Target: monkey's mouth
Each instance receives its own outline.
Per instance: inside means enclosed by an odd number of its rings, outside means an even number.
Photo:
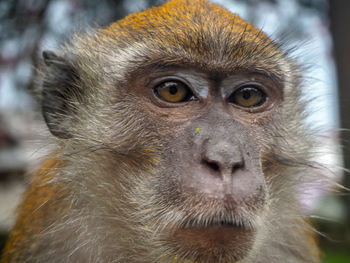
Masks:
[[[254,231],[255,227],[255,223],[250,220],[241,218],[237,219],[225,219],[209,218],[205,219],[205,218],[200,220],[192,219],[185,220],[181,227],[186,229],[189,228],[202,228],[200,229],[207,228],[240,228],[245,229],[248,231]]]
[[[197,243],[198,240],[202,245],[204,240],[206,244],[228,244],[237,242],[241,242],[248,239],[254,235],[255,231],[254,225],[251,221],[242,219],[238,220],[207,219],[195,220],[197,219],[189,219],[184,222],[175,232],[174,236],[181,239],[185,241]]]
[[[235,252],[233,253],[238,259],[244,257],[249,250],[251,249],[256,231],[252,223],[247,220],[212,220],[209,219],[205,220],[188,220],[179,228],[175,230],[172,236],[172,240],[176,243],[178,248],[185,253],[189,251],[195,251],[199,258],[195,259],[200,261],[200,258],[210,258],[216,256],[212,253],[224,254],[228,251]]]
[[[236,227],[240,227],[237,223],[233,222],[229,222],[222,221],[218,222],[214,222],[207,224],[201,226],[201,225],[198,227],[208,227],[208,228],[212,227],[216,227],[221,228],[221,227],[226,228]]]

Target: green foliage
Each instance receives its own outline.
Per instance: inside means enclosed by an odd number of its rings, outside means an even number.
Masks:
[[[325,255],[323,259],[323,263],[349,263],[350,261],[350,252],[346,248],[343,248],[339,249],[330,249],[325,252]]]

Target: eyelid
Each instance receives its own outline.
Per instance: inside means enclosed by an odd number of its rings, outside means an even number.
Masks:
[[[151,81],[150,81],[149,85],[152,89],[158,85],[159,85],[165,82],[170,81],[176,81],[183,82],[193,93],[193,90],[190,83],[185,79],[181,78],[181,77],[169,75],[169,76],[160,77],[155,79]]]
[[[237,85],[234,86],[230,91],[225,94],[225,99],[227,100],[232,94],[241,89],[245,87],[250,87],[248,86],[256,87],[256,88],[261,90],[262,91],[267,95],[269,94],[269,92],[265,85],[262,84],[258,82],[254,81],[243,81]]]

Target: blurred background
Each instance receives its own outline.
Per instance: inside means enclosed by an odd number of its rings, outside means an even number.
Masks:
[[[50,137],[40,115],[40,108],[35,99],[36,90],[35,86],[36,68],[40,60],[42,51],[48,49],[55,50],[75,32],[83,32],[89,27],[103,27],[127,14],[164,2],[155,0],[7,0],[0,0],[0,254],[10,229],[15,219],[15,209],[28,182],[28,172],[33,171],[43,155],[50,150]],[[324,144],[320,153],[315,158],[330,166],[329,177],[350,188],[350,178],[340,167],[350,168],[350,0],[212,0],[256,25],[275,39],[284,43],[284,48],[296,50],[291,54],[306,68],[303,94],[307,99],[311,99],[308,110],[312,115],[305,121],[319,131],[320,136],[324,136]],[[350,196],[344,193],[332,194],[321,193],[311,188],[308,194],[300,197],[320,232],[319,241],[324,252],[323,262],[350,263]]]

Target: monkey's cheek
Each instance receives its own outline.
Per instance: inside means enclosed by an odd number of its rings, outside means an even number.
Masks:
[[[195,255],[195,257],[190,259],[201,262],[201,259],[211,260],[225,259],[230,262],[242,259],[247,255],[252,248],[255,236],[255,231],[241,227],[229,226],[213,226],[211,227],[204,227],[182,228],[176,230],[171,237],[172,241],[176,246],[178,250],[182,251],[183,254],[188,255]]]

